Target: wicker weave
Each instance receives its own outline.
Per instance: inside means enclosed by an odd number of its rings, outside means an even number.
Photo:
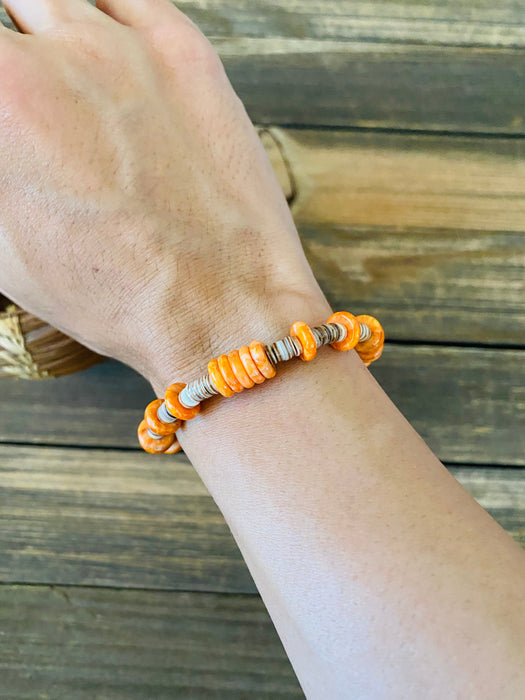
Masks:
[[[0,295],[0,376],[8,376],[27,379],[44,379],[69,374],[83,370],[105,359],[31,314],[27,312]]]

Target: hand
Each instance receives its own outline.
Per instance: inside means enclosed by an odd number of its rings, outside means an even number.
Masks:
[[[160,393],[175,376],[190,379],[212,351],[228,351],[261,333],[280,332],[314,304],[329,311],[305,258],[288,207],[256,133],[213,48],[196,26],[167,0],[99,0],[98,9],[80,0],[5,0],[4,5],[22,34],[0,28],[0,290],[19,304],[96,351],[123,360],[148,377]]]

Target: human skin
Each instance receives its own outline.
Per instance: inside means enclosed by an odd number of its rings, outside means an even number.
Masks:
[[[160,397],[171,381],[187,381],[201,375],[208,359],[257,338],[267,342],[286,334],[293,320],[323,323],[332,312],[305,259],[288,207],[249,119],[229,83],[216,54],[197,28],[166,0],[104,0],[98,10],[79,0],[10,0],[4,4],[24,35],[0,28],[0,289],[9,297],[95,350],[125,362],[147,377]],[[312,700],[449,698],[515,700],[525,695],[525,554],[449,474],[387,397],[354,353],[323,348],[313,362],[290,361],[269,381],[230,399],[211,398],[197,417],[177,432],[182,446],[226,518],[274,622],[307,697]]]

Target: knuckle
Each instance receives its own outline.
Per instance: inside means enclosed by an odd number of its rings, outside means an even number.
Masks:
[[[153,29],[150,38],[153,44],[164,56],[173,67],[179,70],[186,68],[192,70],[196,69],[211,72],[222,69],[222,65],[219,57],[209,41],[194,25],[173,23],[160,25]]]
[[[214,67],[218,60],[218,56],[208,42],[200,37],[195,37],[187,40],[181,43],[178,49],[179,58],[184,64],[192,66]]]

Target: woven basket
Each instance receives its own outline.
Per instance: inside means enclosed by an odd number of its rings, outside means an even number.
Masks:
[[[11,302],[0,294],[0,377],[7,376],[28,379],[44,379],[69,374],[86,369],[95,364],[102,362],[105,358],[97,354]]]

